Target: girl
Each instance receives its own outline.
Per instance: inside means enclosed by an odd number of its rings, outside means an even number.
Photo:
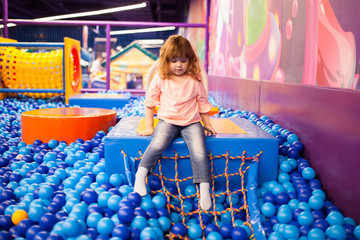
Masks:
[[[209,110],[213,107],[208,101],[207,94],[200,76],[201,71],[197,57],[194,52],[190,43],[187,39],[179,35],[174,35],[169,37],[160,50],[160,54],[158,66],[158,74],[156,74],[151,82],[146,95],[145,106],[145,111],[146,129],[138,134],[144,136],[154,135],[151,142],[144,153],[138,168],[134,187],[134,191],[143,196],[147,195],[147,190],[145,181],[147,175],[153,171],[159,158],[163,152],[174,139],[180,135],[185,142],[189,150],[194,184],[200,184],[200,207],[206,211],[211,207],[210,186],[210,175],[208,158],[206,150],[204,128],[208,135],[215,135],[216,133],[210,122]],[[160,105],[157,114],[159,121],[155,130],[153,123],[154,110],[156,105]],[[202,120],[203,127],[200,122]]]

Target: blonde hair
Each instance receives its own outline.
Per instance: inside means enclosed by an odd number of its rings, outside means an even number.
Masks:
[[[201,81],[200,75],[201,71],[198,58],[195,53],[189,41],[184,37],[180,35],[173,35],[169,37],[161,48],[160,51],[158,70],[162,79],[169,78],[174,74],[170,70],[169,63],[173,58],[180,57],[184,57],[188,58],[189,62],[187,73],[193,78],[199,81]]]

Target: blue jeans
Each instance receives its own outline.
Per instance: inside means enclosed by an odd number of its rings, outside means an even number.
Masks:
[[[139,165],[149,170],[149,173],[152,173],[159,159],[168,146],[179,134],[183,139],[188,147],[193,175],[193,183],[210,182],[209,158],[206,151],[205,140],[205,135],[203,127],[200,122],[194,123],[187,126],[179,126],[168,123],[162,120],[159,120],[151,142],[144,153]]]

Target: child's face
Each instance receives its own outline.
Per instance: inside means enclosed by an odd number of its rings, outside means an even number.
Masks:
[[[170,70],[174,75],[179,76],[180,76],[186,73],[188,69],[189,63],[189,59],[185,57],[173,57],[175,58],[171,58],[169,62],[169,66]]]

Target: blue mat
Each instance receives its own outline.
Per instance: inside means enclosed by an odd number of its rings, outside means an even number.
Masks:
[[[131,94],[111,94],[91,93],[83,93],[81,94],[77,94],[69,98],[69,104],[72,105],[77,105],[81,107],[103,108],[107,109],[120,108],[124,107],[125,105],[129,103],[129,100],[131,96]]]

